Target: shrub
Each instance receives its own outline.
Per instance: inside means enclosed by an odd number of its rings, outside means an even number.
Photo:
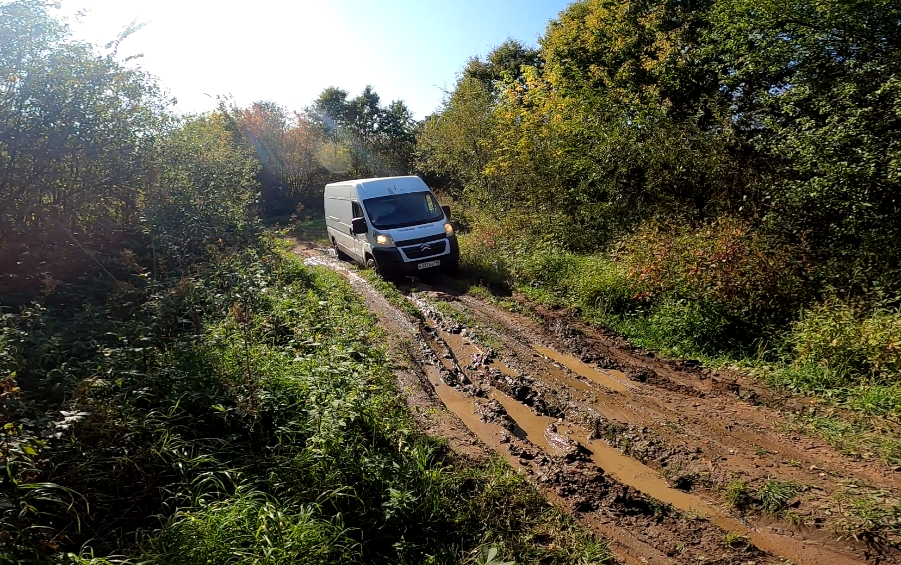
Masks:
[[[484,234],[476,233],[458,234],[460,245],[460,268],[475,279],[496,284],[508,284],[509,280],[506,255],[494,249],[494,245]]]
[[[749,504],[751,499],[747,483],[742,480],[736,479],[729,484],[726,489],[725,496],[728,503],[734,508],[741,509],[745,507]]]
[[[740,327],[735,321],[727,317],[717,305],[707,301],[694,301],[672,297],[666,297],[658,300],[642,311],[607,321],[617,329],[632,337],[634,342],[643,347],[662,351],[677,356],[715,355],[740,352],[746,345],[741,338],[747,335],[745,328]]]
[[[724,315],[764,328],[780,324],[792,318],[807,293],[799,250],[779,244],[740,220],[724,217],[696,228],[687,225],[671,226],[647,223],[617,245],[616,259],[626,270],[629,276],[644,286],[647,298],[669,295],[719,304]]]
[[[901,371],[901,312],[882,309],[865,311],[847,303],[831,300],[805,310],[801,319],[794,324],[789,339],[796,365],[811,364],[833,371],[835,375],[849,381],[866,379],[882,383],[891,382]]]

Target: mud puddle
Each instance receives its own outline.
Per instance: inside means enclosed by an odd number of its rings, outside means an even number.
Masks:
[[[704,382],[704,394],[657,387],[653,377],[624,362],[625,354],[613,359],[577,335],[555,333],[467,296],[457,299],[419,284],[414,292],[400,287],[426,316],[427,323],[418,328],[382,298],[353,269],[328,257],[307,262],[341,271],[397,330],[422,344],[423,385],[482,442],[532,478],[539,488],[613,543],[614,551],[629,563],[785,563],[895,563],[895,550],[875,551],[853,540],[839,540],[832,530],[807,527],[787,527],[778,520],[739,515],[724,504],[720,487],[733,480],[790,480],[810,486],[792,505],[792,511],[816,514],[833,491],[827,487],[854,475],[856,468],[835,466],[838,457],[785,436],[777,429],[778,416],[730,397],[703,398],[718,387]],[[435,302],[449,301],[462,315],[449,319],[444,303],[440,313]],[[686,488],[672,478],[680,474],[702,479]],[[691,383],[691,375],[681,375],[679,383]]]
[[[534,444],[548,452],[561,451],[561,445],[572,444],[590,454],[591,461],[600,469],[624,485],[631,487],[657,501],[667,504],[684,513],[707,520],[724,531],[736,535],[744,536],[759,549],[799,563],[842,563],[850,556],[835,553],[823,548],[807,548],[801,540],[789,540],[753,529],[746,524],[717,508],[713,508],[700,498],[673,488],[652,469],[627,456],[601,441],[591,441],[586,431],[570,424],[555,424],[552,418],[537,416],[525,407],[501,393],[493,393],[491,397],[499,401],[518,427],[526,432],[521,439],[528,439]]]
[[[507,430],[517,439],[537,448],[547,456],[577,456],[588,462],[617,482],[659,503],[669,506],[682,513],[691,515],[694,520],[706,520],[724,538],[729,535],[746,540],[760,550],[800,563],[859,563],[850,555],[835,552],[824,547],[758,530],[694,495],[674,488],[654,470],[600,440],[592,440],[588,430],[565,420],[535,413],[531,408],[489,385],[490,391],[485,399],[474,397],[464,400],[461,393],[450,386],[438,384],[439,395],[449,409],[460,417],[485,443],[506,456],[513,464],[524,464],[517,451],[509,451],[509,438],[505,442],[503,433],[485,423],[485,417],[475,418],[474,413],[487,413],[491,410],[479,410],[478,405],[495,400],[503,409]],[[441,360],[444,368],[468,375],[462,382],[478,384],[478,367],[473,362],[466,367],[450,366],[449,359],[480,359],[487,354],[470,341],[444,330],[434,309],[429,308],[423,300],[414,300],[425,315],[431,334],[428,340],[433,348],[454,352]],[[635,387],[612,376],[593,369],[577,359],[549,348],[532,344],[533,349],[577,374],[615,392],[626,392]],[[504,374],[517,374],[513,369],[505,366]],[[488,366],[503,365],[493,360]],[[554,369],[552,365],[544,368],[548,373]],[[500,449],[506,443],[508,450]]]
[[[599,370],[595,369],[573,356],[564,354],[543,346],[533,344],[532,348],[539,353],[553,360],[569,369],[578,375],[589,379],[611,390],[619,392],[627,392],[635,387],[628,382],[628,378],[623,372],[612,370]]]
[[[681,511],[695,513],[708,517],[715,513],[705,502],[698,498],[672,488],[656,472],[601,441],[590,441],[588,431],[577,426],[547,417],[537,416],[527,408],[502,393],[494,392],[490,397],[498,400],[518,426],[526,432],[522,439],[529,439],[532,443],[548,452],[561,449],[561,445],[572,444],[574,449],[580,449],[589,456],[593,463],[620,482]],[[731,531],[747,530],[746,526],[731,524]],[[558,437],[553,448],[548,438],[550,433]]]

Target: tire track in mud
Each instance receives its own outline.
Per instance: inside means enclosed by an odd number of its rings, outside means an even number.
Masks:
[[[348,265],[310,250],[305,263],[331,268],[345,275],[391,332],[407,337],[417,345],[407,350],[426,395],[434,395],[473,434],[523,472],[555,502],[571,511],[583,524],[610,540],[614,554],[629,563],[717,563],[726,564],[898,562],[890,550],[879,556],[866,545],[838,541],[815,528],[787,528],[734,515],[711,490],[684,484],[683,475],[705,475],[708,482],[736,467],[759,465],[746,456],[735,457],[736,448],[784,448],[784,442],[772,440],[766,414],[748,418],[744,410],[733,412],[735,403],[712,410],[722,400],[692,386],[692,379],[668,380],[676,386],[659,388],[660,374],[646,367],[630,365],[608,355],[587,353],[568,331],[555,333],[469,296],[459,297],[420,283],[406,294],[425,316],[425,323],[415,325]],[[473,442],[457,433],[450,444],[471,451]],[[449,316],[441,304],[452,304],[468,324]],[[725,449],[735,459],[731,462],[713,458]],[[730,422],[737,419],[747,423],[738,430]],[[581,353],[580,358],[567,354],[567,350]],[[766,468],[772,474],[782,469]]]

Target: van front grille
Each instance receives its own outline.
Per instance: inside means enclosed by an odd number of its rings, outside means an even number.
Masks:
[[[437,255],[445,253],[447,246],[447,239],[444,238],[430,241],[426,241],[417,245],[412,245],[401,248],[406,256],[410,259],[418,259]]]
[[[436,235],[434,234],[429,236],[412,239],[403,240],[399,240],[395,239],[395,244],[399,247],[413,246],[417,246],[421,244],[426,243],[437,241],[441,241],[442,235]]]

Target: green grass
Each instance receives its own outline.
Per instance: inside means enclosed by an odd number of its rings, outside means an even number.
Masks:
[[[901,501],[883,492],[873,491],[860,496],[843,496],[839,498],[837,528],[846,536],[861,541],[876,545],[889,545],[895,547],[901,546]]]
[[[304,216],[303,218],[295,220],[293,224],[285,235],[290,235],[301,241],[309,241],[327,247],[331,246],[327,233],[325,217],[320,213],[316,212]]]
[[[730,548],[734,548],[742,545],[746,546],[750,546],[751,543],[749,538],[745,535],[735,532],[727,532],[723,538],[723,542],[726,547]]]
[[[474,327],[476,324],[475,320],[455,304],[451,302],[443,300],[437,300],[432,302],[432,304],[439,313],[444,316],[465,327],[470,328]]]
[[[821,414],[800,413],[793,415],[788,425],[789,429],[823,439],[841,451],[854,457],[865,460],[878,458],[893,465],[901,465],[901,435],[898,424],[879,418],[860,417],[852,414],[843,416],[825,412]]]
[[[383,296],[387,299],[389,303],[399,309],[414,320],[423,320],[423,314],[416,305],[406,298],[406,295],[399,290],[394,284],[384,279],[373,270],[369,269],[360,269],[355,266],[351,268],[357,268],[360,275],[364,278]]]
[[[766,480],[757,493],[757,498],[763,511],[769,514],[776,514],[785,510],[787,504],[805,488],[796,482],[788,481]]]
[[[286,252],[235,253],[167,286],[143,290],[136,287],[97,303],[74,319],[61,310],[37,308],[4,317],[0,333],[0,363],[20,375],[44,373],[48,387],[59,378],[70,393],[61,398],[18,390],[4,397],[5,414],[14,424],[4,429],[5,447],[14,449],[1,490],[6,503],[1,509],[0,561],[46,564],[60,559],[101,564],[103,556],[120,563],[172,564],[229,563],[460,563],[495,547],[498,558],[523,563],[608,563],[605,546],[547,503],[527,481],[501,460],[473,461],[452,453],[441,440],[421,435],[395,386],[383,335],[357,295],[340,275],[326,269],[310,269]],[[202,313],[200,334],[183,312],[192,308]],[[60,410],[72,416],[67,428],[57,427]]]
[[[751,500],[748,486],[746,482],[742,480],[734,480],[728,484],[725,490],[724,496],[729,505],[737,509],[743,509],[749,504]]]

